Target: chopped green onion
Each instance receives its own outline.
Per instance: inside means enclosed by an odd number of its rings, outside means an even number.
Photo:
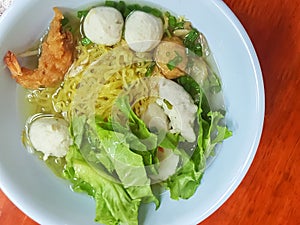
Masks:
[[[89,10],[82,10],[77,12],[77,17],[80,18],[84,17],[88,14]]]
[[[166,105],[169,110],[172,110],[173,106],[168,100],[164,99],[163,100],[163,101]]]
[[[147,13],[150,13],[152,10],[152,8],[148,6],[143,6],[142,8],[142,12],[143,11]]]
[[[127,6],[124,11],[123,16],[125,18],[132,12]]]
[[[126,6],[129,8],[127,9],[130,9],[131,11],[136,10],[140,10],[143,8],[138,4],[134,4]]]
[[[202,52],[202,44],[197,41],[200,35],[200,34],[196,29],[192,29],[185,37],[183,40],[183,43],[185,46],[186,47],[197,55],[201,57],[203,53]]]
[[[173,70],[177,65],[181,63],[183,59],[181,55],[177,52],[175,50],[176,55],[173,59],[168,62],[167,67],[170,69],[168,70]]]
[[[113,7],[116,8],[118,4],[117,2],[113,1],[105,1],[105,6]]]
[[[121,12],[121,13],[125,19],[132,11],[139,10],[144,12],[149,13],[157,17],[162,17],[162,12],[159,10],[158,9],[147,6],[143,6],[143,7],[138,4],[134,4],[126,5],[125,1],[118,1],[120,2],[112,1],[106,1],[105,4],[105,6],[113,7],[114,8]]]
[[[193,52],[197,55],[201,57],[202,55],[202,47],[200,43],[196,43],[193,49]]]
[[[163,13],[159,10],[154,8],[152,8],[151,13],[153,15],[157,17],[158,17],[162,18]]]
[[[61,21],[62,26],[64,26],[68,24],[69,23],[69,19],[66,17],[64,17]]]
[[[175,29],[177,22],[177,21],[176,17],[172,16],[170,16],[169,19],[169,26],[172,30]]]
[[[156,64],[154,61],[152,62],[151,63],[147,69],[146,74],[145,72],[145,77],[147,77],[151,76],[154,70]]]
[[[171,31],[170,33],[169,29],[165,29],[165,34],[166,32],[167,37],[171,38],[172,36]]]
[[[160,10],[147,6],[143,6],[141,10],[144,12],[149,13],[157,17],[162,17],[162,12]]]
[[[105,4],[105,6],[112,7],[118,10],[122,14],[125,19],[128,14],[129,16],[129,13],[133,10],[129,10],[125,2],[126,1],[118,1],[120,2],[112,1],[106,1]]]
[[[181,20],[180,20],[174,16],[172,15],[168,12],[166,12],[165,15],[168,19],[168,23],[170,32],[171,32],[178,29],[183,29],[184,27],[184,25],[185,21]]]
[[[185,21],[179,21],[181,22],[177,22],[175,29],[183,29],[184,27]]]
[[[86,46],[92,43],[92,41],[86,37],[82,39],[81,42],[84,46]]]
[[[201,100],[201,95],[202,91],[200,86],[192,77],[188,75],[184,75],[176,79],[176,82],[182,86],[190,95],[193,99],[196,105],[198,105]]]
[[[192,29],[185,37],[183,41],[183,42],[186,47],[190,46],[196,41],[199,36],[199,32],[195,29]]]
[[[117,4],[116,9],[122,13],[124,16],[124,13],[126,9],[126,3],[123,1],[121,1]]]

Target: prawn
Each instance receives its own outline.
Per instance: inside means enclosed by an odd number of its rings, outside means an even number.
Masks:
[[[4,61],[11,73],[12,78],[18,83],[22,86],[28,89],[35,89],[43,87],[50,87],[54,86],[63,81],[65,73],[67,72],[73,61],[73,56],[74,48],[73,38],[72,34],[68,31],[63,31],[61,22],[64,17],[61,11],[57,8],[53,8],[55,15],[50,25],[49,31],[47,35],[46,39],[42,44],[42,50],[41,55],[38,61],[38,68],[32,70],[25,67],[21,67],[17,59],[16,55],[10,51],[7,52],[4,58]]]

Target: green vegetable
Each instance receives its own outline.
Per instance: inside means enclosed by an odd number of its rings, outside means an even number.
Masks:
[[[200,183],[203,173],[205,166],[205,159],[197,147],[194,151],[195,158],[199,161],[192,160],[186,152],[182,150],[176,150],[175,153],[180,156],[182,163],[181,167],[170,177],[163,183],[165,187],[170,190],[170,194],[171,198],[177,200],[181,198],[186,199],[190,198],[195,192]]]
[[[168,24],[169,22],[169,26],[173,31],[176,27],[177,21],[177,18],[174,16],[170,15],[168,17],[169,19]]]
[[[182,198],[187,199],[191,197],[195,192],[200,184],[206,165],[206,160],[211,154],[216,145],[232,135],[232,132],[228,130],[228,128],[221,123],[224,116],[223,116],[221,112],[215,111],[211,111],[205,95],[196,81],[190,76],[184,76],[177,79],[176,81],[184,87],[187,92],[191,95],[198,107],[197,118],[198,126],[197,145],[190,156],[186,151],[178,149],[173,152],[181,157],[182,165],[176,172],[176,173],[169,178],[164,183],[165,187],[170,190],[171,198],[176,199]]]
[[[176,82],[182,86],[191,96],[193,99],[195,103],[195,104],[199,104],[200,100],[201,102],[202,95],[202,91],[199,85],[191,76],[187,75],[183,76],[182,76],[176,79]]]
[[[98,118],[98,120],[96,117],[96,121],[97,125],[108,130],[116,132],[121,133],[123,134],[126,141],[129,145],[130,149],[135,153],[138,154],[143,157],[143,161],[148,173],[157,174],[157,169],[155,165],[153,165],[159,162],[157,157],[156,156],[157,147],[156,147],[152,149],[147,149],[147,146],[141,142],[141,141],[137,136],[133,134],[129,128],[123,126],[119,123],[111,118],[107,123],[102,120]],[[152,141],[156,141],[158,137],[154,137],[156,138]]]
[[[180,20],[174,16],[172,15],[168,12],[166,12],[165,15],[168,19],[168,26],[169,32],[172,32],[177,29],[183,29],[185,21]]]
[[[124,117],[120,119],[125,121],[126,124],[123,124],[123,126],[127,127],[131,132],[139,138],[142,143],[146,145],[149,150],[153,149],[157,147],[157,136],[149,131],[145,124],[143,120],[142,120],[134,113],[129,104],[129,101],[127,96],[123,96],[125,97],[121,97],[116,100],[116,105],[121,112],[123,116]]]
[[[71,136],[73,137],[73,141],[75,145],[76,145],[79,149],[82,143],[84,133],[85,129],[85,124],[87,119],[86,116],[75,116],[71,122],[70,131]]]
[[[124,18],[125,18],[132,12],[137,10],[152,14],[153,15],[157,17],[162,17],[162,12],[159,10],[158,9],[147,6],[142,6],[138,4],[133,4],[125,5],[127,4],[123,1],[118,1],[120,2],[114,1],[106,1],[105,4],[105,6],[107,6],[115,8],[120,11]]]
[[[198,56],[201,57],[203,55],[202,48],[201,44],[198,41],[200,34],[198,30],[194,29],[192,29],[184,38],[183,43],[185,46],[186,47],[193,52]]]
[[[185,46],[192,46],[198,38],[199,37],[199,33],[196,29],[192,29],[185,37],[183,42]]]
[[[126,3],[123,1],[119,1],[119,2],[116,7],[117,11],[118,9],[123,15],[126,10]]]
[[[89,11],[90,10],[79,10],[81,11],[77,11],[77,17],[81,19],[87,16],[87,15]]]
[[[69,23],[69,19],[66,17],[64,17],[61,21],[62,26],[65,26]]]
[[[114,1],[105,1],[105,6],[114,7],[115,9],[118,5],[118,2]]]
[[[170,110],[174,107],[173,106],[167,99],[163,99],[163,101],[169,110]]]
[[[179,142],[183,140],[183,138],[178,134],[174,134],[167,132],[161,131],[159,137],[162,140],[160,141],[159,139],[159,147],[175,150],[178,146]],[[162,139],[161,137],[162,135]]]
[[[158,9],[147,6],[143,6],[141,10],[142,11],[149,13],[157,17],[161,17],[160,18],[162,17],[162,12],[159,10]]]
[[[224,117],[221,112],[216,111],[212,112],[212,111],[208,113],[208,117],[210,118],[210,122],[206,137],[204,137],[203,142],[203,149],[204,147],[206,157],[209,157],[217,144],[222,142],[223,140],[228,138],[228,137],[232,136],[232,132],[225,126],[221,124],[222,120]]]
[[[73,182],[73,189],[77,191],[82,191],[87,193],[94,197],[96,204],[96,216],[95,221],[108,225],[127,224],[138,225],[138,210],[141,202],[141,198],[133,199],[131,198],[121,183],[114,182],[105,178],[98,173],[98,170],[96,170],[88,164],[82,156],[79,150],[75,146],[71,147],[66,156],[67,162],[66,176]]]
[[[145,77],[148,77],[152,75],[155,67],[156,65],[156,64],[154,61],[152,62],[151,63],[147,69],[146,74],[145,72]]]
[[[84,37],[81,41],[82,45],[84,45],[84,46],[88,45],[92,43],[92,41],[86,37]]]
[[[132,5],[128,5],[127,8],[131,11],[137,10],[141,10],[143,8],[138,4],[130,4]]]
[[[221,88],[221,83],[220,79],[215,72],[209,71],[209,74],[206,81],[205,80],[204,84],[208,90],[212,93],[217,93],[221,91],[222,87]]]
[[[191,48],[190,48],[196,55],[201,56],[203,55],[202,46],[200,43],[195,43],[195,45]]]
[[[159,162],[156,153],[158,145],[158,138],[155,134],[150,132],[143,121],[134,113],[129,104],[127,96],[123,96],[116,100],[116,106],[121,112],[120,116],[122,116],[121,120],[125,120],[125,124],[120,125],[113,119],[114,129],[124,134],[129,144],[131,149],[137,154],[142,155],[144,163],[150,173],[157,174],[157,170],[155,164]],[[143,145],[143,147],[140,146]]]
[[[64,177],[63,170],[64,172],[64,167],[66,163],[64,158],[58,158],[51,156],[49,156],[47,160],[45,162],[50,169],[51,167],[51,169],[56,176],[63,178]],[[42,154],[38,156],[41,157],[39,158],[43,159],[43,154]]]
[[[191,76],[187,75],[183,76],[182,76],[176,79],[176,82],[182,86],[190,95],[193,99],[196,105],[199,105],[200,103],[200,108],[202,111],[202,117],[203,115],[205,119],[209,120],[207,116],[207,114],[211,111],[210,108],[209,103],[205,94],[204,93],[203,89],[200,86]]]
[[[68,17],[64,16],[65,17],[61,20],[61,24],[63,28],[63,29],[71,32],[73,31],[73,29],[70,23],[70,21]]]
[[[143,158],[139,155],[131,151],[127,142],[123,134],[112,131],[105,130],[98,126],[96,127],[97,131],[100,141],[99,143],[106,152],[108,157],[110,158],[114,165],[115,170],[124,187],[128,189],[129,194],[133,199],[153,196],[153,199],[155,199],[152,193],[150,186],[150,181],[146,173],[143,161]],[[159,202],[155,200],[155,201],[158,206]],[[139,191],[134,189],[139,188]],[[118,143],[117,145],[112,143]]]
[[[106,224],[138,224],[137,217],[140,203],[145,202],[145,203],[154,202],[157,208],[160,204],[157,198],[153,195],[143,157],[131,150],[131,146],[138,148],[140,147],[148,153],[147,149],[134,134],[128,134],[128,129],[111,120],[106,122],[98,118],[87,118],[84,116],[74,117],[71,126],[71,133],[74,140],[74,144],[70,149],[66,157],[66,162],[65,177],[73,183],[73,191],[85,192],[94,197],[96,202],[96,221]],[[123,106],[127,107],[127,103]]]
[[[171,60],[167,63],[167,68],[168,66],[169,70],[173,70],[175,68],[181,63],[183,59],[181,55],[176,51],[175,52],[176,56]]]

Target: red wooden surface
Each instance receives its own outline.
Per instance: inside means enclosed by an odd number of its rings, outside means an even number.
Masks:
[[[244,180],[228,201],[211,216],[201,223],[201,225],[243,225],[251,224],[258,225],[262,224],[273,225],[295,225],[300,224],[300,180],[299,176],[300,152],[300,100],[298,99],[300,83],[300,38],[300,11],[299,2],[295,0],[225,0],[229,7],[233,10],[246,29],[256,49],[262,67],[266,94],[266,108],[265,123],[261,142],[256,156]],[[21,212],[4,195],[0,190],[0,225],[35,225],[37,224]]]

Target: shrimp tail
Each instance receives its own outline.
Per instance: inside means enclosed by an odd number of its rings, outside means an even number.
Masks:
[[[9,51],[5,54],[4,61],[5,62],[7,66],[10,71],[13,78],[24,75],[23,74],[24,70],[28,70],[29,72],[29,69],[23,68],[22,69],[18,61],[16,56],[13,52]]]

